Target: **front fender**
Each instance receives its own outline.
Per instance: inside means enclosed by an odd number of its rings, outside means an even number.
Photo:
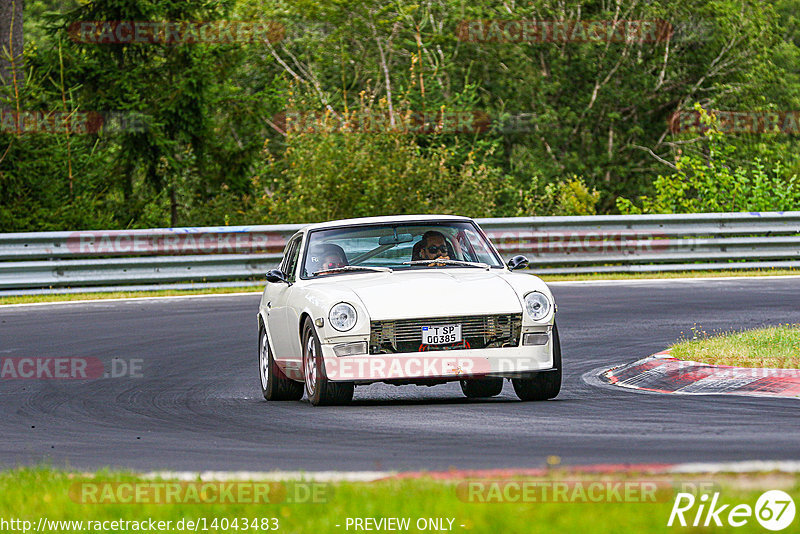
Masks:
[[[370,317],[364,304],[351,289],[341,286],[327,285],[324,289],[315,287],[298,287],[299,291],[296,292],[296,302],[290,304],[296,314],[293,318],[299,336],[302,331],[304,317],[310,317],[323,343],[338,339],[353,338],[365,339],[369,337],[370,329]],[[331,308],[340,302],[345,302],[353,306],[356,311],[357,319],[355,326],[347,332],[340,332],[332,327],[328,318]],[[322,319],[323,327],[318,326],[318,319]]]
[[[555,322],[556,305],[555,300],[550,289],[544,281],[534,275],[512,272],[507,272],[500,275],[514,290],[519,298],[523,311],[523,326],[551,325]],[[524,296],[533,291],[537,291],[544,294],[553,304],[553,308],[547,316],[538,321],[534,321],[525,311]]]

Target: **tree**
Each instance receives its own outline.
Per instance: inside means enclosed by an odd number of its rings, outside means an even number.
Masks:
[[[777,158],[772,151],[763,150],[751,160],[741,161],[742,144],[720,130],[720,119],[697,104],[700,120],[700,149],[680,155],[676,161],[674,174],[660,175],[654,181],[655,195],[638,197],[639,205],[623,197],[617,198],[617,207],[623,214],[666,213],[738,212],[749,211],[788,211],[796,209],[800,201],[800,178],[791,168],[797,164],[798,157],[778,139],[772,139],[770,144],[784,148]],[[757,148],[749,147],[748,154],[758,154]],[[773,138],[782,134],[770,133]]]
[[[21,72],[20,65],[22,57],[24,42],[23,35],[23,22],[24,0],[0,0],[0,84],[11,84],[15,74],[19,76]]]

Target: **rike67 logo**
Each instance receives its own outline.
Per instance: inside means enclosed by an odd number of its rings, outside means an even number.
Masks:
[[[794,502],[790,495],[780,490],[770,490],[760,495],[753,508],[748,504],[723,504],[720,500],[720,493],[716,492],[711,496],[703,494],[698,497],[690,493],[677,493],[675,500],[667,525],[700,527],[719,526],[741,527],[747,524],[754,518],[763,528],[773,531],[780,531],[785,529],[793,523],[796,511]]]

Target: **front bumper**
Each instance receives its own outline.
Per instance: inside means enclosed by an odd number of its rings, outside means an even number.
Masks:
[[[333,348],[336,344],[321,344],[327,378],[331,381],[365,384],[379,382],[426,380],[443,381],[485,376],[518,377],[553,369],[553,340],[551,336],[545,345],[424,352],[368,354],[340,357],[335,356]]]

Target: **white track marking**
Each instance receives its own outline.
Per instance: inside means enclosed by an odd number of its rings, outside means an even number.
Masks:
[[[666,470],[670,473],[683,474],[708,473],[756,473],[771,472],[794,473],[800,473],[800,461],[767,461],[755,460],[753,461],[713,463],[693,463],[677,464]]]
[[[298,480],[320,482],[372,482],[403,475],[403,472],[381,471],[329,471],[315,472],[293,471],[258,472],[240,471],[236,472],[214,471],[197,472],[189,471],[158,471],[141,475],[146,479],[155,479],[191,481],[275,481]],[[750,461],[710,463],[687,463],[668,465],[661,469],[647,472],[653,474],[683,474],[762,473],[776,472],[785,473],[800,473],[800,460],[775,461],[754,460]],[[568,471],[579,473],[585,470],[590,472],[593,466],[561,466]],[[468,470],[473,478],[482,470]],[[428,471],[429,475],[436,475],[438,471]],[[506,473],[513,470],[502,469]]]
[[[799,279],[800,275],[764,275],[760,276],[743,276],[709,277],[666,278],[619,279],[560,281],[546,281],[547,285],[584,285],[607,284],[635,284],[646,283],[650,284],[655,283],[672,283],[677,282],[681,283],[692,282],[724,281],[768,279]]]
[[[161,479],[187,481],[243,481],[262,480],[271,481],[300,480],[320,482],[371,482],[391,477],[398,474],[394,472],[370,471],[339,472],[335,471],[311,472],[293,471],[258,472],[240,471],[235,472],[217,471],[194,472],[176,471],[159,471],[144,474],[142,478],[151,479]]]

